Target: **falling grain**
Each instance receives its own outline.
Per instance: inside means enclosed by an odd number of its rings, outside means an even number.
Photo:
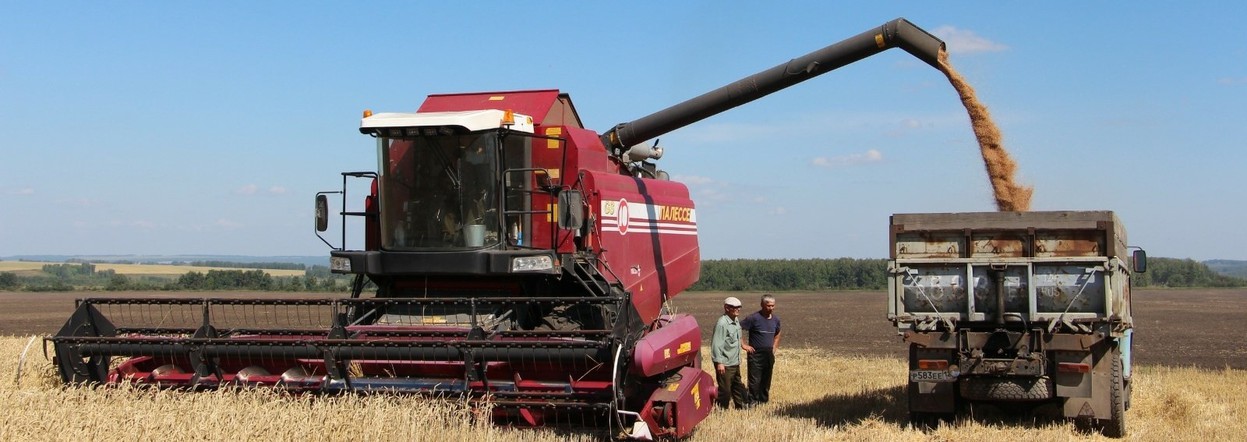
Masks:
[[[970,117],[972,124],[992,187],[998,211],[1029,211],[1033,188],[1017,184],[1013,179],[1017,166],[1004,147],[999,129],[993,121],[987,108],[978,101],[974,90],[969,84],[952,66],[948,60],[947,52],[941,51],[939,55],[940,67],[957,91]]]

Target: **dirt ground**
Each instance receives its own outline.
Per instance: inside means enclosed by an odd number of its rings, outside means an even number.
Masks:
[[[1240,326],[1240,321],[1247,321],[1247,290],[1135,290],[1133,306],[1135,323],[1134,360],[1136,364],[1247,369],[1247,327]],[[883,292],[864,291],[813,293],[777,293],[777,312],[783,321],[782,347],[804,347],[819,348],[838,355],[862,355],[903,358],[906,349],[886,315],[887,308]],[[72,312],[75,298],[98,296],[211,297],[323,297],[327,295],[262,292],[193,292],[152,294],[83,292],[0,292],[0,335],[46,335],[55,333]],[[733,292],[688,292],[672,300],[677,312],[693,314],[703,326],[703,341],[708,342],[711,327],[721,313],[721,300],[727,296],[736,296],[745,303],[744,313],[755,311],[761,293]]]

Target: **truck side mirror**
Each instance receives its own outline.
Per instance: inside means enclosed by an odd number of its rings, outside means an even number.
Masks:
[[[1143,249],[1138,249],[1133,252],[1133,259],[1132,257],[1133,264],[1133,272],[1138,273],[1142,273],[1146,272],[1147,266],[1147,258],[1146,253]]]
[[[315,203],[315,227],[317,232],[323,232],[327,230],[328,224],[328,204],[326,195],[321,194],[316,196]]]
[[[558,194],[558,215],[557,213],[558,224],[561,229],[578,230],[583,226],[584,218],[583,205],[584,207],[583,195],[580,191],[572,190],[564,190]]]

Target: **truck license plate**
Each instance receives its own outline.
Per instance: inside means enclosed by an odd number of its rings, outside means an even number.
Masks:
[[[910,382],[952,382],[956,380],[948,371],[940,370],[914,370],[910,372]]]

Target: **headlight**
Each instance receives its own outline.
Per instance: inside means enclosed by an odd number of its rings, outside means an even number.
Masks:
[[[331,257],[330,263],[330,267],[331,271],[338,272],[351,272],[351,263],[349,258],[345,257]]]
[[[511,271],[514,272],[540,271],[553,270],[553,261],[551,257],[547,255],[540,256],[518,257],[512,259]]]

